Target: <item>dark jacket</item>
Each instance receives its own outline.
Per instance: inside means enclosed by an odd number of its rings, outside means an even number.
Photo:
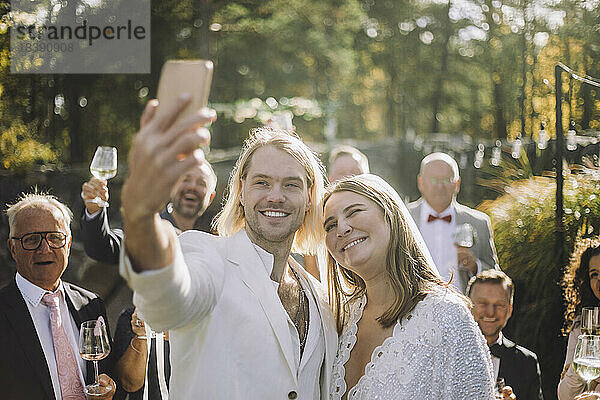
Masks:
[[[44,353],[26,303],[13,279],[9,284],[0,290],[0,393],[2,398],[14,400],[54,400],[55,398],[51,379]],[[78,327],[84,321],[96,319],[101,316],[108,322],[103,301],[94,293],[63,281],[65,292],[65,298],[70,312]],[[99,373],[111,374],[114,359],[110,356],[99,362]],[[92,384],[94,377],[93,363],[87,361],[87,382]]]

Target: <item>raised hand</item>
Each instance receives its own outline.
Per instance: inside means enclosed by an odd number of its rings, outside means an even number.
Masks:
[[[150,101],[146,107],[141,119],[141,130],[135,135],[129,154],[129,176],[123,186],[122,197],[123,217],[130,223],[149,217],[158,212],[168,202],[171,190],[180,176],[188,170],[198,165],[204,156],[199,147],[210,145],[210,134],[204,125],[216,119],[216,114],[214,110],[206,109],[182,120],[176,121],[177,116],[183,111],[190,101],[189,96],[182,95],[177,103],[170,106],[170,108],[159,116],[155,114],[159,102],[155,100]]]
[[[93,199],[99,198],[104,202],[108,202],[109,194],[108,188],[106,180],[95,178],[91,178],[89,181],[82,184],[82,189],[81,196],[85,204],[87,210],[89,214],[93,214],[100,210],[100,205]]]
[[[173,259],[171,242],[176,236],[171,225],[160,220],[158,213],[169,200],[172,189],[181,175],[201,162],[205,156],[199,146],[208,146],[210,142],[210,132],[203,126],[216,119],[215,110],[206,109],[177,121],[177,117],[190,102],[189,95],[182,95],[175,104],[169,105],[162,113],[157,114],[158,101],[153,100],[148,103],[141,118],[141,129],[134,137],[129,155],[129,175],[124,184],[122,191],[122,212],[125,234],[125,247],[135,270],[157,269],[168,265]]]

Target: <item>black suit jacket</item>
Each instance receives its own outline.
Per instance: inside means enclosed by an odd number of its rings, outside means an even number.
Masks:
[[[543,399],[540,381],[540,369],[536,354],[525,348],[517,345],[503,336],[503,343],[498,350],[500,354],[500,363],[498,376],[505,378],[505,384],[511,386],[518,400],[534,400]]]
[[[54,400],[55,398],[51,379],[42,347],[26,304],[14,280],[0,290],[0,392],[2,398],[14,400]],[[96,319],[101,315],[108,324],[104,303],[98,296],[91,292],[63,281],[66,301],[70,312],[78,327],[83,321]],[[110,356],[99,362],[99,373],[111,374],[113,361]],[[94,376],[93,364],[87,361],[87,383],[93,382]]]
[[[105,208],[101,208],[101,212],[89,221],[86,217],[84,206],[80,219],[81,237],[84,245],[84,249],[87,255],[94,260],[108,264],[118,264],[120,249],[123,238],[123,232],[119,229],[111,229],[109,225],[108,216]]]
[[[123,238],[123,231],[120,229],[111,229],[109,223],[106,208],[101,208],[100,213],[90,220],[86,217],[84,205],[80,218],[81,238],[83,242],[86,254],[91,258],[97,261],[108,264],[118,264],[121,245]],[[214,214],[206,212],[196,219],[194,229],[207,232],[211,232],[211,224]],[[172,215],[165,209],[160,213],[160,217],[168,221],[180,232]]]

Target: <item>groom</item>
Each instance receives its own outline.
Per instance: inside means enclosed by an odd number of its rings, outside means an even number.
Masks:
[[[285,132],[259,129],[251,134],[231,175],[228,199],[218,220],[219,237],[196,231],[186,231],[178,239],[171,225],[162,221],[158,215],[179,175],[203,161],[203,156],[197,147],[208,144],[209,132],[201,126],[215,119],[215,113],[200,113],[174,124],[176,117],[190,102],[183,96],[178,104],[161,116],[156,115],[156,102],[150,102],[142,117],[141,129],[133,140],[130,156],[130,175],[124,185],[122,195],[125,248],[121,260],[121,272],[134,291],[134,301],[142,318],[157,330],[170,330],[172,370],[170,394],[177,399],[327,399],[332,364],[337,345],[335,326],[329,310],[311,276],[289,256],[292,247],[301,252],[315,251],[320,242],[317,232],[319,198],[323,189],[322,167],[314,154],[300,139]],[[153,196],[148,196],[147,187],[153,187]]]

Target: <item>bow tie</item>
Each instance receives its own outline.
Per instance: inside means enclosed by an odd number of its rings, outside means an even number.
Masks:
[[[452,219],[452,215],[449,215],[451,214],[442,217],[438,216],[435,216],[431,214],[428,217],[427,222],[429,223],[436,220],[442,220],[446,222],[447,223],[451,223]]]
[[[490,353],[494,356],[498,358],[501,358],[503,348],[504,347],[497,343],[495,343],[488,349],[490,349]]]

